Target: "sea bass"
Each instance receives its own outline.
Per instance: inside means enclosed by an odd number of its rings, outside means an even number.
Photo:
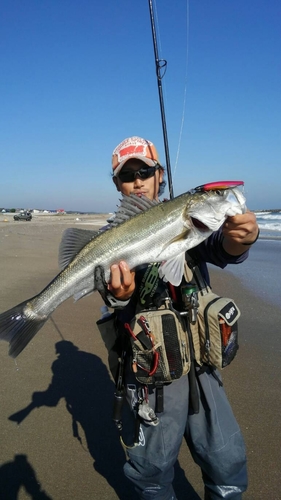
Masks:
[[[227,217],[242,213],[246,210],[244,197],[238,187],[223,189],[199,192],[195,190],[189,191],[169,201],[161,203],[133,195],[124,197],[110,229],[102,232],[96,232],[79,229],[66,229],[62,239],[59,254],[60,273],[37,295],[0,315],[0,339],[10,342],[9,354],[13,357],[17,356],[45,323],[55,309],[64,301],[73,295],[76,300],[98,289],[95,271],[99,266],[103,268],[106,282],[110,281],[110,267],[124,259],[132,270],[142,264],[153,262],[161,262],[159,273],[165,280],[176,286],[180,284],[184,272],[185,252],[199,244],[221,227]]]

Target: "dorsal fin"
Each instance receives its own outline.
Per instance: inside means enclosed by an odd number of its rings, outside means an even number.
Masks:
[[[119,206],[114,219],[110,224],[110,227],[115,227],[120,224],[124,222],[130,218],[158,204],[160,202],[156,200],[151,200],[144,196],[140,197],[134,194],[128,195],[130,196],[124,195],[120,202],[120,206]]]
[[[87,243],[89,243],[93,238],[97,236],[98,231],[88,230],[76,228],[69,228],[64,231],[60,245],[59,250],[59,267],[61,271],[68,265]]]

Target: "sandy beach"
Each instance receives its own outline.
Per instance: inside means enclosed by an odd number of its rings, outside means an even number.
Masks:
[[[8,356],[8,343],[0,342],[1,403],[0,500],[16,499],[83,500],[133,500],[135,496],[131,486],[123,476],[122,468],[125,458],[111,417],[114,386],[108,372],[106,351],[95,323],[100,316],[101,298],[95,293],[74,304],[72,298],[63,303],[15,361]],[[240,349],[234,362],[223,371],[224,384],[235,414],[244,434],[248,453],[249,487],[243,498],[247,500],[281,500],[280,486],[281,380],[279,325],[280,308],[263,300],[242,285],[239,279],[224,271],[211,269],[213,289],[216,293],[234,298],[241,310],[240,330]],[[95,228],[104,225],[109,214],[95,215],[36,216],[31,222],[14,222],[11,216],[0,214],[0,313],[40,292],[58,272],[58,250],[63,230],[68,227]],[[175,487],[178,500],[198,500],[203,498],[203,487],[198,467],[192,461],[187,446],[183,443],[176,468]]]

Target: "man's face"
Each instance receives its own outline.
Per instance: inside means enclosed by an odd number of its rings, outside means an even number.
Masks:
[[[163,170],[158,168],[154,170],[140,160],[132,159],[127,161],[119,173],[117,177],[112,177],[118,191],[125,195],[135,194],[139,196],[145,196],[152,200],[158,198],[159,185],[163,179]],[[149,178],[141,178],[141,174],[145,171],[151,175]],[[141,170],[140,175],[135,174]]]

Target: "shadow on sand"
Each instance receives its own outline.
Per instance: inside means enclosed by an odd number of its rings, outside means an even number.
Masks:
[[[52,365],[53,376],[50,385],[45,391],[33,393],[32,402],[25,408],[10,416],[9,419],[18,423],[22,422],[33,409],[45,406],[53,407],[57,405],[61,398],[65,399],[66,407],[72,418],[72,434],[84,448],[83,437],[79,433],[79,425],[83,429],[88,450],[94,460],[94,469],[105,478],[121,500],[131,500],[136,497],[133,487],[123,474],[123,465],[126,459],[123,449],[119,443],[118,434],[112,419],[112,409],[114,389],[114,384],[109,375],[107,367],[98,356],[80,350],[72,342],[63,340],[56,343],[57,358]],[[184,472],[177,462],[176,467],[175,487],[177,492],[178,499],[185,498],[189,495],[191,500],[199,499],[185,477]],[[31,497],[41,499],[50,497]],[[16,496],[7,498],[16,499]]]
[[[24,488],[32,500],[53,500],[41,488],[41,486],[37,479],[34,471],[27,459],[27,455],[21,454],[15,455],[15,456],[13,461],[3,464],[0,468],[0,496],[1,500],[17,500],[20,489]]]

